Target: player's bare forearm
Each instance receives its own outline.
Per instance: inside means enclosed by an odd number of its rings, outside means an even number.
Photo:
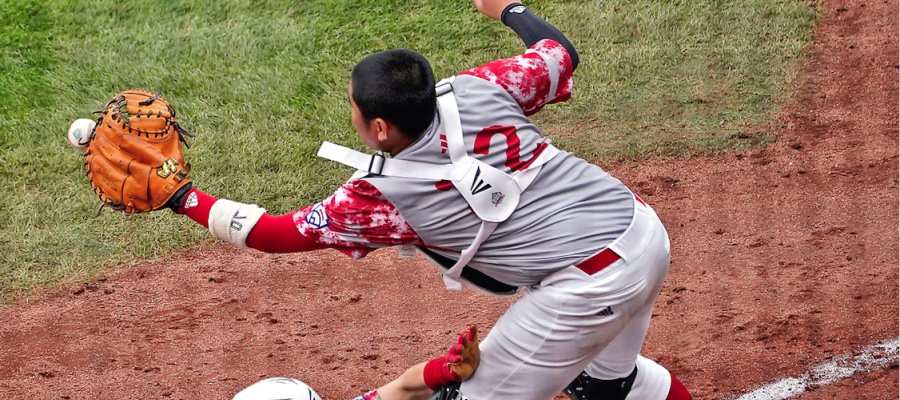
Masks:
[[[474,3],[479,12],[495,20],[499,20],[504,9],[511,4],[518,3],[520,2],[516,0],[474,0]]]
[[[430,397],[433,392],[425,383],[423,379],[423,373],[426,363],[421,363],[411,367],[404,372],[400,377],[378,389],[381,400],[411,400],[426,399]]]

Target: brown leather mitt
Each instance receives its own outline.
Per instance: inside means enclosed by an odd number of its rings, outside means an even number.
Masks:
[[[473,324],[469,326],[468,331],[460,334],[457,344],[450,348],[447,358],[447,367],[454,373],[459,376],[460,380],[464,381],[470,378],[474,373],[477,368],[480,361],[480,356],[479,341],[477,331],[477,325]]]
[[[136,89],[122,92],[109,101],[97,122],[84,155],[84,168],[92,187],[104,206],[130,214],[147,212],[166,207],[168,202],[180,189],[189,187],[188,173],[191,166],[185,163],[182,148],[185,136],[194,137],[178,125],[175,116],[175,110],[157,93]]]

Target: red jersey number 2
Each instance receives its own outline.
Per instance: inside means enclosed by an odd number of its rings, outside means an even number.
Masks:
[[[512,126],[496,126],[496,125],[484,129],[476,135],[473,152],[476,154],[485,155],[489,154],[490,150],[491,139],[496,135],[501,135],[505,137],[506,141],[506,160],[505,165],[512,171],[518,171],[528,168],[544,150],[548,145],[542,142],[538,144],[530,159],[526,161],[520,159],[521,145],[520,137],[518,137],[516,128]],[[448,181],[440,181],[435,185],[438,190],[446,191],[452,188],[452,184]]]

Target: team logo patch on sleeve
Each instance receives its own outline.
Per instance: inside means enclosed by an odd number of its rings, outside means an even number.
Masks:
[[[306,224],[313,227],[317,229],[321,229],[327,227],[329,223],[329,219],[325,211],[323,204],[319,203],[306,215],[305,220]]]

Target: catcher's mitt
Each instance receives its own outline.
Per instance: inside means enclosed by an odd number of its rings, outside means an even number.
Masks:
[[[109,101],[98,120],[84,155],[84,168],[92,187],[104,206],[127,213],[139,213],[152,211],[168,206],[167,202],[177,193],[184,193],[190,186],[188,175],[191,166],[185,163],[181,145],[185,136],[194,136],[179,126],[175,117],[175,111],[159,94],[137,89],[122,92]]]

